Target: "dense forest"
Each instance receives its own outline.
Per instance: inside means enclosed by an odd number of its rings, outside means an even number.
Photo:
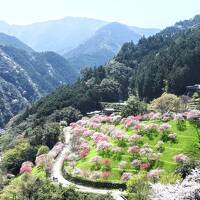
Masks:
[[[164,80],[168,81],[168,91],[180,95],[185,93],[186,86],[196,84],[200,82],[200,76],[199,78],[200,70],[200,58],[199,54],[200,50],[199,36],[200,30],[199,26],[188,30],[183,31],[175,33],[170,37],[164,31],[158,34],[147,39],[143,38],[137,46],[132,43],[128,43],[123,46],[119,54],[117,55],[116,60],[123,63],[128,66],[134,69],[133,76],[131,77],[130,88],[134,94],[138,94],[140,98],[143,98],[147,100],[151,100],[156,97],[157,97],[163,92],[163,88],[165,83]]]

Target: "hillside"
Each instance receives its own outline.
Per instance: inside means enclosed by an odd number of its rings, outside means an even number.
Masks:
[[[198,75],[200,72],[200,45],[199,40],[200,26],[199,28],[200,21],[197,15],[193,20],[187,20],[176,24],[175,26],[167,28],[154,36],[147,38],[142,38],[136,46],[132,43],[125,43],[118,55],[114,59],[135,70],[131,79],[130,88],[134,94],[138,94],[142,98],[149,100],[159,96],[163,91],[165,84],[163,80],[167,81],[168,91],[179,95],[184,93],[187,85],[192,85],[200,83],[200,78]],[[180,28],[179,24],[183,24]]]
[[[71,83],[75,80],[77,76],[75,71],[71,67],[65,59],[57,54],[52,52],[39,53],[33,52],[29,52],[9,46],[0,46],[0,75],[1,85],[0,89],[1,99],[1,109],[0,126],[3,127],[10,118],[24,108],[28,103],[32,102],[42,96],[47,94],[60,85],[66,83]]]
[[[32,198],[37,193],[43,199],[48,199],[46,192],[54,197],[58,192],[62,199],[69,198],[69,192],[75,196],[73,188],[69,188],[67,193],[60,185],[56,190],[56,184],[49,185],[46,179],[50,177],[57,183],[74,182],[81,187],[90,185],[90,190],[111,187],[116,189],[127,188],[126,193],[128,199],[148,199],[152,187],[157,181],[162,191],[162,184],[167,187],[180,184],[183,179],[195,169],[199,169],[199,145],[200,135],[199,110],[188,110],[188,97],[177,96],[168,92],[180,95],[184,94],[186,85],[191,85],[200,82],[200,29],[197,16],[192,20],[181,22],[181,26],[177,24],[147,38],[143,37],[135,45],[133,42],[125,43],[117,55],[105,65],[82,70],[80,77],[76,82],[70,85],[59,85],[72,82],[74,71],[70,64],[62,57],[52,52],[39,53],[35,52],[30,53],[8,46],[0,46],[0,64],[2,68],[0,76],[2,96],[1,106],[2,126],[16,112],[37,98],[51,92],[29,106],[8,123],[4,132],[0,135],[1,169],[0,173],[9,172],[17,176],[8,183],[0,180],[2,191],[0,196],[7,200],[13,193],[21,199],[25,191],[31,191]],[[96,115],[90,118],[86,116],[87,112],[103,109],[101,102],[119,102],[128,100],[121,112],[111,116],[101,115]],[[187,192],[196,184],[194,180],[192,184],[188,183],[183,192],[188,194],[188,199],[193,199],[197,191]],[[112,50],[116,47],[109,43],[107,50]],[[91,48],[85,48],[84,51],[90,51],[97,47],[91,45]],[[150,101],[162,94],[164,95],[152,102]],[[109,40],[118,39],[117,35]],[[179,197],[185,196],[182,193]]]
[[[89,67],[104,65],[107,62],[119,51],[121,47],[125,42],[132,41],[135,43],[137,43],[141,36],[129,28],[128,26],[116,22],[114,23],[110,23],[102,27],[95,32],[95,34],[82,44],[68,53],[64,55],[67,58],[71,65],[78,69]]]
[[[163,89],[166,85],[168,91],[173,92],[179,95],[184,94],[186,85],[192,85],[200,82],[200,51],[199,53],[200,45],[200,27],[183,29],[177,29],[174,27],[170,27],[155,35],[148,38],[141,38],[136,46],[133,42],[124,44],[117,56],[106,65],[105,66],[92,69],[85,69],[81,74],[81,79],[73,85],[69,87],[64,87],[60,88],[50,95],[42,99],[31,107],[21,118],[21,121],[25,120],[30,115],[35,114],[37,118],[50,115],[56,110],[60,110],[65,107],[72,106],[77,109],[83,114],[89,111],[101,108],[98,102],[117,102],[121,100],[126,100],[130,94],[139,94],[140,98],[148,101],[159,96],[163,93]]]
[[[0,33],[0,45],[5,46],[9,46],[17,48],[17,49],[21,49],[28,52],[33,52],[33,49],[32,49],[24,43],[19,40],[15,37],[9,35],[3,34],[5,33]]]
[[[192,85],[196,82],[200,82],[198,74],[200,66],[199,58],[200,54],[199,50],[200,46],[199,42],[200,40],[200,29],[197,25],[195,28],[177,29],[173,26],[166,29],[155,35],[148,38],[141,38],[137,44],[131,43],[125,43],[118,54],[107,65],[96,68],[87,68],[82,71],[80,80],[71,86],[60,88],[50,95],[42,99],[31,108],[30,113],[37,113],[42,110],[48,108],[46,112],[41,112],[40,114],[44,113],[51,114],[55,108],[61,108],[72,105],[83,113],[83,114],[91,109],[85,107],[81,107],[78,103],[83,100],[85,104],[88,98],[94,110],[96,104],[99,100],[109,102],[123,100],[127,100],[128,94],[134,94],[138,91],[141,98],[151,99],[160,95],[164,86],[163,79],[167,79],[169,88],[168,89],[178,94],[184,94],[186,84]],[[142,93],[144,87],[148,93]],[[166,75],[170,74],[171,79]],[[157,87],[153,85],[157,83]],[[70,95],[71,92],[74,95]],[[73,100],[74,97],[77,100]]]

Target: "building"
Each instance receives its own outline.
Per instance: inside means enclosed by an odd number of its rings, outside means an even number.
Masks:
[[[190,95],[194,93],[195,92],[199,93],[200,95],[200,84],[196,84],[192,86],[186,86],[187,94]]]

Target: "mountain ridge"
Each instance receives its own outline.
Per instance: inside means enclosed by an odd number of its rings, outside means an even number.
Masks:
[[[51,20],[42,22],[38,22],[27,25],[11,25],[7,23],[0,21],[0,32],[3,32],[7,34],[12,35],[18,38],[32,48],[37,51],[55,51],[61,54],[64,54],[76,47],[90,38],[98,29],[107,24],[112,23],[101,20],[88,18],[76,17],[66,17],[61,19],[55,20]],[[48,44],[46,39],[49,39]]]
[[[95,34],[84,43],[80,45],[76,48],[69,52],[68,54],[64,55],[68,60],[71,64],[74,67],[79,69],[87,67],[91,67],[103,65],[111,59],[120,49],[122,45],[126,42],[130,41],[134,41],[136,44],[138,40],[139,40],[141,36],[140,35],[136,33],[127,26],[123,24],[117,22],[114,22],[107,24],[96,31]]]
[[[15,48],[11,46],[0,46],[0,80],[1,84],[0,91],[1,102],[0,113],[1,113],[0,120],[0,127],[4,127],[8,120],[28,105],[34,101],[51,92],[57,87],[63,84],[69,84],[73,82],[77,78],[77,74],[65,59],[61,56],[53,52],[45,52],[41,53],[35,52],[28,52],[21,49]]]

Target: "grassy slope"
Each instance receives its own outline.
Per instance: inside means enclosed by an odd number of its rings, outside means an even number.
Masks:
[[[160,162],[155,167],[159,167],[165,169],[165,171],[169,173],[174,171],[176,164],[173,159],[173,156],[177,154],[182,153],[187,154],[190,158],[194,158],[198,156],[199,154],[197,133],[194,127],[188,122],[186,122],[186,130],[182,131],[177,130],[176,121],[171,121],[168,123],[172,126],[171,130],[177,134],[177,143],[167,142],[164,145],[165,149],[161,156]],[[78,168],[87,170],[90,169],[91,165],[90,161],[93,156],[98,155],[98,154],[93,146],[92,148],[92,144],[90,141],[91,145],[91,150],[89,154],[86,158],[79,161],[77,165]],[[121,176],[120,171],[118,167],[118,162],[120,161],[114,160],[112,158],[111,171],[112,175],[109,179],[109,181],[117,182],[119,181]],[[148,143],[153,149],[155,145],[160,139],[159,135],[150,140],[147,136],[143,136],[143,141],[144,143]],[[123,127],[122,125],[118,125],[118,128],[120,128],[129,135],[135,134],[133,130],[130,130],[126,131]],[[126,160],[130,162],[131,160],[131,156],[127,154],[124,154],[122,160]],[[130,164],[126,171],[133,172],[136,170],[133,170]],[[149,122],[144,122],[147,123],[161,123],[158,121],[147,121]]]

